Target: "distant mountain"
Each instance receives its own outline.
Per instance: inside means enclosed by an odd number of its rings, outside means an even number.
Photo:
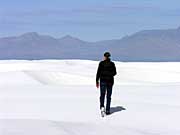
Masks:
[[[67,35],[59,39],[58,40],[60,44],[69,45],[82,45],[86,43],[86,42],[74,37],[70,36],[71,35]]]
[[[61,38],[54,38],[50,36],[46,35],[41,35],[35,32],[26,33],[20,36],[14,37],[10,37],[0,38],[0,60],[15,59],[26,59],[30,60],[39,59],[82,59],[99,60],[102,58],[104,51],[110,51],[112,54],[112,59],[122,61],[180,61],[180,27],[176,29],[158,30],[147,30],[141,31],[129,36],[127,36],[121,39],[109,40],[100,41],[96,42],[89,42],[83,41],[77,38],[68,35]]]

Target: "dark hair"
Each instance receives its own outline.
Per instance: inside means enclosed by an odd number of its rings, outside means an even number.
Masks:
[[[108,52],[105,52],[104,55],[104,56],[108,58],[112,55]]]

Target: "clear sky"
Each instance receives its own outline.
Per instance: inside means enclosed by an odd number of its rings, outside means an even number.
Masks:
[[[92,41],[107,39],[115,39],[120,38],[124,36],[129,35],[138,31],[148,29],[162,29],[175,28],[180,26],[180,0],[0,0],[0,37],[9,36],[20,35],[26,32],[38,32],[38,33],[51,35],[55,37],[61,37],[67,35],[71,35],[79,38],[83,40]]]

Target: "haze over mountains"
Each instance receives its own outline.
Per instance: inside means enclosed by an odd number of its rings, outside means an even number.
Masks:
[[[121,39],[107,40],[95,42],[87,42],[71,36],[70,35],[60,38],[56,38],[46,35],[42,35],[35,32],[26,33],[20,36],[0,38],[0,60],[15,59],[25,59],[29,60],[42,59],[79,59],[100,60],[104,52],[109,50],[112,54],[112,59],[120,61],[158,61],[156,62],[163,61],[180,61],[180,27],[176,29],[156,30],[147,30],[141,31],[129,36],[127,36]]]

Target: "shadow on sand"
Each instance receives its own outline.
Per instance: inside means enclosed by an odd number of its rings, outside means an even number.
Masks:
[[[127,109],[121,106],[117,106],[115,107],[111,107],[111,114],[125,110]]]

